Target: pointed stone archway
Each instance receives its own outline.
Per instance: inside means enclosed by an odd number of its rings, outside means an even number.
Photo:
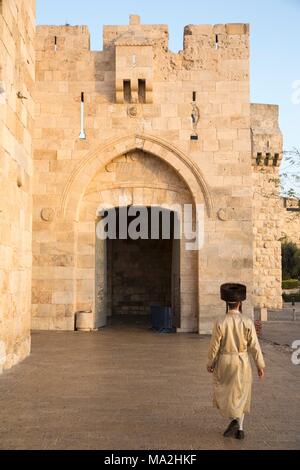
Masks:
[[[171,204],[184,202],[184,195],[188,195],[188,202],[194,205],[202,205],[204,209],[204,218],[205,230],[214,224],[215,213],[213,200],[208,186],[198,166],[186,155],[182,151],[165,141],[156,137],[143,134],[133,134],[124,136],[109,142],[90,152],[83,158],[69,177],[62,195],[58,219],[63,223],[73,224],[74,230],[74,256],[73,283],[74,287],[73,296],[73,312],[90,310],[93,312],[94,326],[96,326],[96,303],[97,289],[95,273],[96,269],[96,246],[95,225],[97,218],[97,209],[101,200],[111,200],[114,207],[118,207],[120,195],[128,197],[128,204],[142,204],[146,206]],[[183,252],[184,239],[180,249],[180,275],[181,331],[200,331],[200,301],[199,292],[200,252]],[[142,152],[144,156],[144,163],[155,158],[154,175],[147,181],[136,183],[130,182],[118,184],[118,177],[113,181],[111,167],[118,159],[122,159],[135,152]],[[157,176],[155,172],[161,164],[166,168],[159,173],[167,176],[163,184],[156,184]],[[97,174],[102,171],[106,172],[106,182],[94,187],[97,178]],[[174,186],[170,180],[170,172],[176,181]],[[96,200],[89,200],[93,193],[96,194]],[[178,190],[178,180],[180,184]]]
[[[183,152],[174,146],[160,138],[149,135],[136,133],[131,135],[126,135],[100,146],[87,154],[87,155],[78,165],[72,173],[68,180],[62,195],[60,207],[60,216],[67,219],[78,220],[78,213],[80,201],[83,196],[85,189],[99,168],[103,167],[116,158],[135,150],[142,150],[156,156],[164,161],[172,167],[181,177],[186,183],[192,195],[195,204],[205,202],[206,215],[209,219],[214,216],[214,204],[210,189],[198,166]]]

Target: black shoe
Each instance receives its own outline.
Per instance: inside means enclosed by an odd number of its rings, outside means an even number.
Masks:
[[[237,430],[235,433],[235,438],[239,440],[243,440],[245,438],[245,434],[243,430]]]
[[[228,427],[223,434],[224,437],[227,437],[233,434],[233,432],[237,430],[238,426],[238,421],[234,419],[235,420],[232,420]]]

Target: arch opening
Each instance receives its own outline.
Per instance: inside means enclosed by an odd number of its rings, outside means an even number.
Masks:
[[[110,209],[104,212],[103,218],[99,218],[97,225],[102,224],[106,228],[100,233],[105,233],[105,241],[97,238],[96,251],[99,255],[96,259],[96,286],[97,298],[95,323],[97,328],[108,326],[132,326],[142,328],[154,327],[153,316],[160,312],[168,312],[168,331],[174,331],[180,327],[180,241],[178,237],[179,216],[174,212],[157,206],[150,207],[130,206]],[[112,226],[108,227],[107,220],[111,221]]]
[[[97,329],[107,325],[112,316],[138,315],[148,317],[152,305],[157,303],[167,307],[172,307],[173,325],[178,331],[198,331],[198,252],[186,250],[186,237],[179,228],[179,238],[174,237],[174,221],[170,237],[150,239],[148,231],[146,239],[126,241],[117,236],[99,239],[97,232],[99,221],[99,214],[103,219],[103,210],[119,213],[122,208],[133,209],[143,208],[147,210],[157,208],[165,214],[170,214],[182,224],[182,211],[185,204],[194,207],[193,197],[185,182],[172,166],[156,156],[140,151],[134,151],[112,160],[97,171],[87,187],[81,201],[78,213],[79,219],[77,226],[77,264],[79,268],[75,270],[76,306],[77,311],[91,309],[93,313],[93,327]],[[194,224],[195,211],[190,216]],[[82,280],[86,273],[89,280]],[[164,227],[159,225],[160,235]]]

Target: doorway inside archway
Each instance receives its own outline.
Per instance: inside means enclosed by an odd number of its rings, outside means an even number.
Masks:
[[[102,308],[97,309],[100,315],[98,326],[148,328],[152,327],[151,316],[154,307],[168,310],[172,316],[172,325],[174,329],[180,327],[180,241],[175,234],[175,225],[178,221],[175,213],[166,209],[147,207],[147,226],[142,227],[137,222],[136,216],[129,215],[127,207],[126,234],[120,226],[124,213],[124,208],[111,209],[115,211],[116,229],[114,233],[108,235],[102,252],[105,259],[101,273],[96,282],[101,282],[105,284],[102,300]],[[140,218],[139,208],[135,207],[137,213]],[[132,238],[133,232],[132,227],[135,227],[135,234]],[[119,216],[122,209],[123,216]]]

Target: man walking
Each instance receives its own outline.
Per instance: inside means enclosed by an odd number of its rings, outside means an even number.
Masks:
[[[233,436],[237,439],[244,439],[245,435],[243,428],[244,414],[250,412],[252,381],[252,373],[249,352],[252,356],[257,368],[258,376],[263,379],[265,364],[254,325],[251,319],[242,315],[242,301],[246,300],[246,286],[239,284],[223,284],[221,288],[221,298],[227,303],[227,314],[215,322],[209,349],[207,369],[209,373],[213,373],[214,379],[214,406],[218,408],[221,414],[231,420],[230,424],[224,433],[224,437]]]

